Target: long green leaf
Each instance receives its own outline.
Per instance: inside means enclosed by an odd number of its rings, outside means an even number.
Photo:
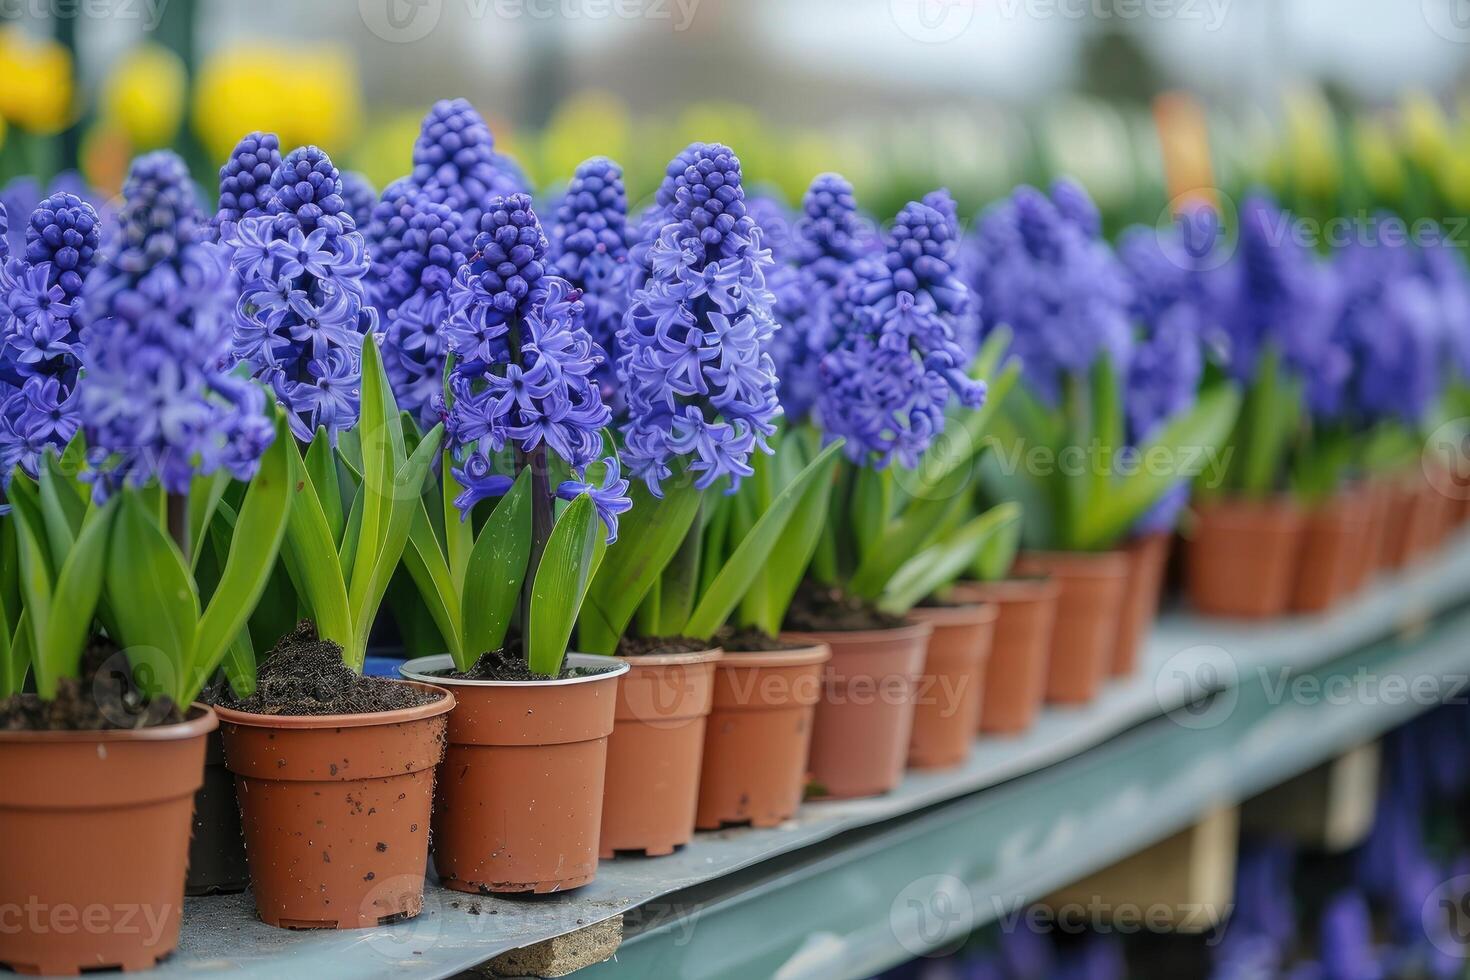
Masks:
[[[789,606],[810,564],[825,526],[832,491],[833,473],[839,462],[834,460],[825,477],[819,477],[811,481],[773,549],[771,559],[761,568],[741,604],[740,620],[743,625],[753,625],[773,637],[779,632]]]
[[[320,638],[336,643],[346,651],[353,641],[353,626],[345,580],[330,529],[297,447],[293,438],[290,443],[293,467],[293,493],[282,551],[295,586],[316,625]]]
[[[112,502],[89,513],[74,544],[61,568],[52,597],[54,613],[65,613],[51,615],[44,634],[38,636],[38,643],[34,651],[38,685],[43,674],[51,679],[52,691],[43,692],[43,697],[54,696],[55,679],[76,676],[84,649],[91,636],[94,617],[103,590],[107,547],[116,506]]]
[[[222,666],[230,687],[236,696],[243,699],[253,694],[256,688],[256,661],[253,641],[247,624],[231,643],[223,659]]]
[[[723,565],[711,586],[704,594],[681,632],[685,635],[708,640],[725,623],[760,571],[768,561],[809,486],[827,484],[843,444],[839,440],[828,445],[803,471],[775,496],[769,508],[763,513]]]
[[[467,518],[461,521],[455,501],[464,488],[453,475],[453,457],[448,451],[441,454],[440,481],[441,498],[439,509],[442,513],[441,523],[444,533],[444,548],[450,574],[457,590],[462,593],[470,555],[475,542],[473,521]]]
[[[406,457],[401,426],[389,383],[382,365],[377,343],[369,337],[363,342],[359,434],[363,457],[362,482],[360,488],[360,525],[354,537],[358,542],[348,581],[349,600],[355,627],[365,640],[366,632],[360,620],[376,589],[378,569],[385,549],[392,512],[399,489],[395,481]]]
[[[52,451],[43,452],[39,483],[39,496],[50,552],[56,565],[60,565],[72,547],[87,512],[87,502],[76,491],[74,486],[60,470],[58,458]]]
[[[1233,386],[1218,386],[1202,394],[1197,402],[1165,424],[1159,433],[1138,449],[1139,460],[1147,461],[1151,454],[1175,461],[1176,465],[1161,471],[1145,465],[1113,484],[1108,494],[1085,513],[1075,532],[1075,547],[1086,551],[1110,547],[1174,486],[1195,474],[1180,469],[1189,465],[1203,466],[1224,441],[1231,428],[1240,405],[1240,395]]]
[[[464,591],[464,633],[461,669],[467,670],[480,655],[503,646],[511,618],[517,606],[529,564],[532,541],[531,501],[531,469],[527,467],[521,471],[511,489],[499,501],[474,542],[467,564]],[[451,510],[448,520],[458,520],[457,511]]]
[[[910,502],[898,519],[890,524],[866,560],[862,562],[849,583],[850,591],[864,598],[876,600],[900,566],[916,553],[929,545],[956,511],[967,505],[967,497],[957,495],[948,499],[915,499]]]
[[[45,533],[43,520],[29,514],[19,506],[12,512],[16,520],[20,581],[24,605],[22,619],[29,639],[28,646],[33,655],[37,686],[43,697],[54,697],[58,678],[47,672],[45,659],[36,655],[49,627],[52,608],[53,590],[52,578],[41,542]]]
[[[189,667],[200,611],[193,578],[181,552],[137,493],[124,488],[108,554],[106,584],[110,607],[121,634],[117,639],[121,645],[142,656],[160,655],[162,661],[155,665],[156,687],[182,703],[189,703],[182,696],[192,684]]]
[[[530,670],[540,676],[553,677],[559,675],[572,631],[589,582],[596,568],[604,533],[590,497],[582,493],[563,511],[550,536],[537,568],[533,582],[526,638],[527,659]]]
[[[631,509],[619,518],[619,538],[608,550],[588,593],[578,625],[579,646],[588,653],[611,654],[639,606],[686,537],[698,513],[702,494],[687,480],[671,481],[662,499],[653,496],[640,479],[630,485]]]
[[[407,545],[404,550],[403,561],[423,604],[458,666],[462,663],[462,636],[463,630],[460,591],[455,585],[442,549],[433,528],[425,503],[421,498],[416,508]]]
[[[27,614],[23,609],[19,615],[14,631],[9,637],[5,659],[0,662],[0,697],[8,697],[22,692],[31,662],[32,637]]]
[[[304,458],[305,468],[310,477],[334,541],[340,544],[345,526],[345,519],[336,456],[331,447],[325,428],[318,428]]]
[[[188,514],[191,569],[198,570],[201,556],[205,550],[205,539],[208,534],[218,507],[231,480],[230,472],[222,469],[207,477],[196,478],[192,481],[189,490]]]
[[[218,584],[202,616],[190,661],[191,676],[199,685],[205,683],[246,625],[272,573],[285,532],[291,503],[292,464],[291,433],[282,416],[278,416],[274,441],[261,458],[256,474],[249,483],[234,529]],[[185,690],[182,702],[187,704],[198,692]]]
[[[896,615],[904,615],[921,601],[951,584],[972,565],[984,544],[1008,526],[1018,525],[1021,514],[1019,506],[1012,502],[997,506],[971,520],[956,531],[913,557],[900,568],[879,600],[879,608]]]

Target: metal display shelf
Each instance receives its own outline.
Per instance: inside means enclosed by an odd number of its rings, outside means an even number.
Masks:
[[[615,960],[583,971],[585,976],[812,977],[860,976],[908,959],[1184,828],[1209,806],[1258,792],[1405,721],[1455,691],[1456,675],[1470,668],[1470,542],[1462,538],[1429,564],[1381,582],[1333,615],[1246,627],[1170,613],[1158,624],[1136,676],[1111,684],[1099,700],[1081,709],[1047,710],[1024,737],[980,740],[966,766],[939,773],[911,773],[894,793],[872,800],[812,803],[779,829],[706,832],[671,857],[603,861],[596,882],[573,893],[524,899],[476,898],[429,885],[423,915],[396,925],[347,932],[289,932],[259,923],[249,895],[188,899],[179,951],[155,971],[156,976],[367,978],[452,976],[500,955],[625,913],[628,934]],[[902,912],[916,901],[927,909],[941,891],[944,913],[940,935]]]

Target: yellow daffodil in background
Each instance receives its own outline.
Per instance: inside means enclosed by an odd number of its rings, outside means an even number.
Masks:
[[[73,119],[73,67],[70,53],[53,39],[33,37],[17,25],[0,30],[0,116],[18,127],[37,133],[54,133],[67,127]]]
[[[1381,118],[1363,117],[1355,121],[1352,131],[1352,143],[1355,157],[1366,184],[1377,197],[1396,200],[1404,191],[1405,177],[1403,163],[1388,125]]]
[[[548,183],[560,183],[569,179],[577,166],[588,158],[599,155],[609,157],[624,167],[625,175],[634,164],[632,158],[633,128],[626,105],[613,94],[598,90],[589,90],[574,95],[556,110],[542,135],[536,160],[526,159],[522,163],[532,168]]]
[[[419,134],[422,113],[414,110],[406,110],[373,119],[369,123],[360,140],[352,157],[352,168],[361,172],[378,188],[384,188],[393,181],[411,172],[413,145]]]
[[[1321,92],[1312,88],[1299,88],[1288,92],[1284,99],[1286,150],[1291,179],[1298,190],[1320,200],[1332,196],[1340,185],[1337,127],[1332,109]]]
[[[1440,163],[1449,152],[1451,142],[1449,126],[1442,108],[1429,93],[1418,90],[1412,90],[1405,94],[1400,103],[1401,126],[1409,158],[1420,167],[1431,173],[1437,170]]]
[[[357,136],[361,120],[360,85],[355,61],[348,53],[333,45],[297,47],[249,42],[227,46],[208,58],[200,70],[193,97],[192,120],[196,131],[212,159],[224,159],[241,136],[256,129],[278,133],[283,149],[312,143],[344,156]]]
[[[187,89],[187,76],[182,60],[173,52],[157,44],[143,43],[132,48],[118,61],[99,89],[103,124],[117,128],[138,151],[167,146],[175,137],[182,119]]]

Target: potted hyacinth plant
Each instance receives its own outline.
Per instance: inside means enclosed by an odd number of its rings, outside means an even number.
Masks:
[[[258,687],[218,704],[227,766],[237,777],[245,844],[258,913],[265,922],[286,927],[354,928],[418,914],[421,906],[434,775],[453,696],[431,685],[362,676],[369,632],[409,536],[417,500],[435,459],[443,428],[437,427],[410,446],[372,328],[377,324],[361,284],[368,267],[364,241],[344,203],[339,172],[321,149],[301,146],[283,158],[251,209],[218,222],[240,290],[233,323],[233,353],[246,370],[270,386],[285,412],[291,437],[284,439],[294,474],[291,509],[281,553],[290,608],[269,618],[287,624],[300,612],[301,624],[281,637],[258,670]],[[338,785],[341,793],[321,793],[324,781]]]
[[[575,289],[547,268],[547,241],[527,194],[487,201],[471,251],[449,288],[443,333],[450,357],[443,401],[449,439],[437,486],[415,503],[406,564],[450,650],[448,654],[411,660],[401,668],[405,676],[444,684],[456,691],[462,706],[452,715],[434,830],[435,865],[446,887],[472,892],[547,892],[579,887],[595,876],[604,769],[618,681],[627,668],[613,659],[568,652],[576,616],[628,503],[618,457],[606,452],[606,428],[612,419],[593,376],[603,355],[585,328],[586,309]]]
[[[982,312],[986,331],[1007,327],[1014,335],[1012,353],[1021,361],[1022,379],[995,420],[996,452],[987,457],[981,475],[992,496],[1022,502],[1024,518],[1017,575],[1051,577],[1058,586],[1056,626],[1053,631],[1045,697],[1052,702],[1085,703],[1095,697],[1113,665],[1130,584],[1130,560],[1121,548],[1140,520],[1181,480],[1187,479],[1222,439],[1234,416],[1236,395],[1229,387],[1214,388],[1161,420],[1141,404],[1157,347],[1140,354],[1128,279],[1112,251],[1101,238],[1098,214],[1081,188],[1063,180],[1049,194],[1024,186],[985,215],[976,249],[975,281],[985,300]],[[1123,391],[1136,381],[1139,400],[1131,406]],[[1150,344],[1157,343],[1155,326],[1144,327]],[[1130,406],[1140,428],[1129,432]]]
[[[961,339],[972,340],[970,294],[956,273],[958,230],[953,203],[943,191],[906,206],[875,250],[858,256],[836,279],[810,340],[819,393],[812,414],[826,439],[845,438],[845,460],[832,483],[806,579],[785,611],[783,626],[797,639],[827,643],[833,652],[814,722],[810,767],[815,793],[836,797],[872,795],[890,790],[901,777],[913,727],[915,686],[928,670],[925,659],[934,625],[928,618],[906,618],[920,599],[941,589],[970,563],[967,555],[922,567],[926,550],[952,530],[965,504],[952,483],[979,452],[986,418],[986,385],[971,376],[989,374],[999,353],[995,347],[981,354],[973,371]],[[954,644],[955,658],[934,664],[934,671],[955,675],[953,686],[973,721],[988,609],[952,611],[957,621],[944,624],[971,636]],[[952,539],[974,549],[986,535],[967,526]],[[850,192],[843,188],[831,206],[850,213]],[[936,443],[949,426],[956,438]],[[957,420],[945,414],[958,401]]]
[[[729,524],[736,494],[768,451],[779,408],[769,342],[776,327],[764,276],[773,262],[746,204],[739,159],[721,144],[692,144],[670,165],[656,207],[661,217],[642,222],[648,238],[634,245],[628,276],[634,285],[615,338],[617,390],[622,397],[622,454],[635,481],[621,542],[607,551],[579,620],[578,645],[589,652],[617,654],[631,666],[620,688],[618,717],[609,745],[601,843],[604,858],[620,850],[665,855],[692,838],[705,733],[721,649],[716,636],[767,563],[786,561],[774,548],[806,489],[832,472],[835,447],[762,500],[747,498],[746,522],[737,536]],[[565,242],[561,264],[572,265],[565,248],[585,250],[584,237],[569,229],[625,226],[621,176],[602,169],[578,175],[562,204],[557,237]]]
[[[23,331],[34,339],[49,330],[48,358],[19,362],[47,372],[60,400],[9,420],[36,455],[22,456],[7,488],[19,568],[18,595],[7,596],[3,657],[8,687],[30,672],[35,693],[14,693],[0,704],[5,784],[0,804],[0,858],[7,870],[0,900],[59,907],[157,910],[156,927],[25,930],[0,935],[0,963],[39,973],[58,974],[99,967],[146,969],[177,945],[192,799],[201,782],[206,734],[218,724],[214,712],[195,698],[221,665],[242,688],[251,683],[247,620],[264,588],[287,524],[292,470],[283,421],[272,424],[263,390],[223,371],[229,336],[228,271],[220,251],[202,241],[203,223],[183,161],[166,151],[135,160],[127,181],[115,246],[83,280],[97,215],[80,201],[50,199],[26,261],[6,264],[6,274],[47,283],[48,320],[28,319]],[[76,786],[112,788],[81,798]],[[41,256],[42,245],[55,249],[56,261]],[[104,887],[96,869],[110,867]]]
[[[1322,385],[1339,385],[1347,367],[1345,354],[1332,340],[1336,300],[1330,269],[1288,231],[1292,218],[1259,192],[1241,205],[1233,252],[1209,261],[1219,266],[1212,285],[1220,325],[1207,344],[1217,362],[1213,370],[1244,390],[1239,416],[1224,446],[1224,479],[1198,484],[1187,571],[1188,591],[1192,604],[1204,613],[1249,618],[1280,616],[1291,602],[1303,526],[1303,511],[1288,491],[1289,468],[1306,422],[1306,379],[1317,375]]]

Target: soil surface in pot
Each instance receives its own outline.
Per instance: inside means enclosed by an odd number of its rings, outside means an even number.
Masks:
[[[775,652],[810,648],[811,644],[785,640],[772,636],[755,627],[748,627],[737,630],[725,630],[718,634],[715,642],[728,653],[761,652]]]
[[[848,595],[840,589],[805,580],[799,588],[787,613],[784,628],[799,632],[850,632],[893,629],[906,625],[902,617],[883,612],[858,597]]]
[[[59,681],[56,699],[44,702],[35,693],[23,693],[0,700],[0,730],[15,731],[65,730],[85,731],[131,729],[181,723],[184,719],[172,700],[165,695],[149,701],[135,685],[131,666],[126,656],[109,640],[97,638],[84,650],[76,679],[66,678]]]
[[[684,636],[649,637],[625,635],[620,639],[616,653],[618,657],[635,658],[643,656],[664,656],[703,652],[710,649],[712,645],[710,641]]]
[[[519,640],[513,640],[504,647],[482,654],[469,671],[461,672],[453,669],[430,671],[430,675],[449,679],[526,682],[569,679],[592,676],[612,670],[615,666],[597,667],[571,666],[564,661],[561,671],[556,678],[549,678],[532,672],[527,665]]]
[[[439,695],[384,678],[360,676],[344,664],[341,647],[330,641],[320,640],[312,623],[303,620],[293,632],[282,638],[257,670],[257,689],[249,698],[219,702],[229,709],[261,715],[302,716],[373,713],[417,707],[439,700]]]

